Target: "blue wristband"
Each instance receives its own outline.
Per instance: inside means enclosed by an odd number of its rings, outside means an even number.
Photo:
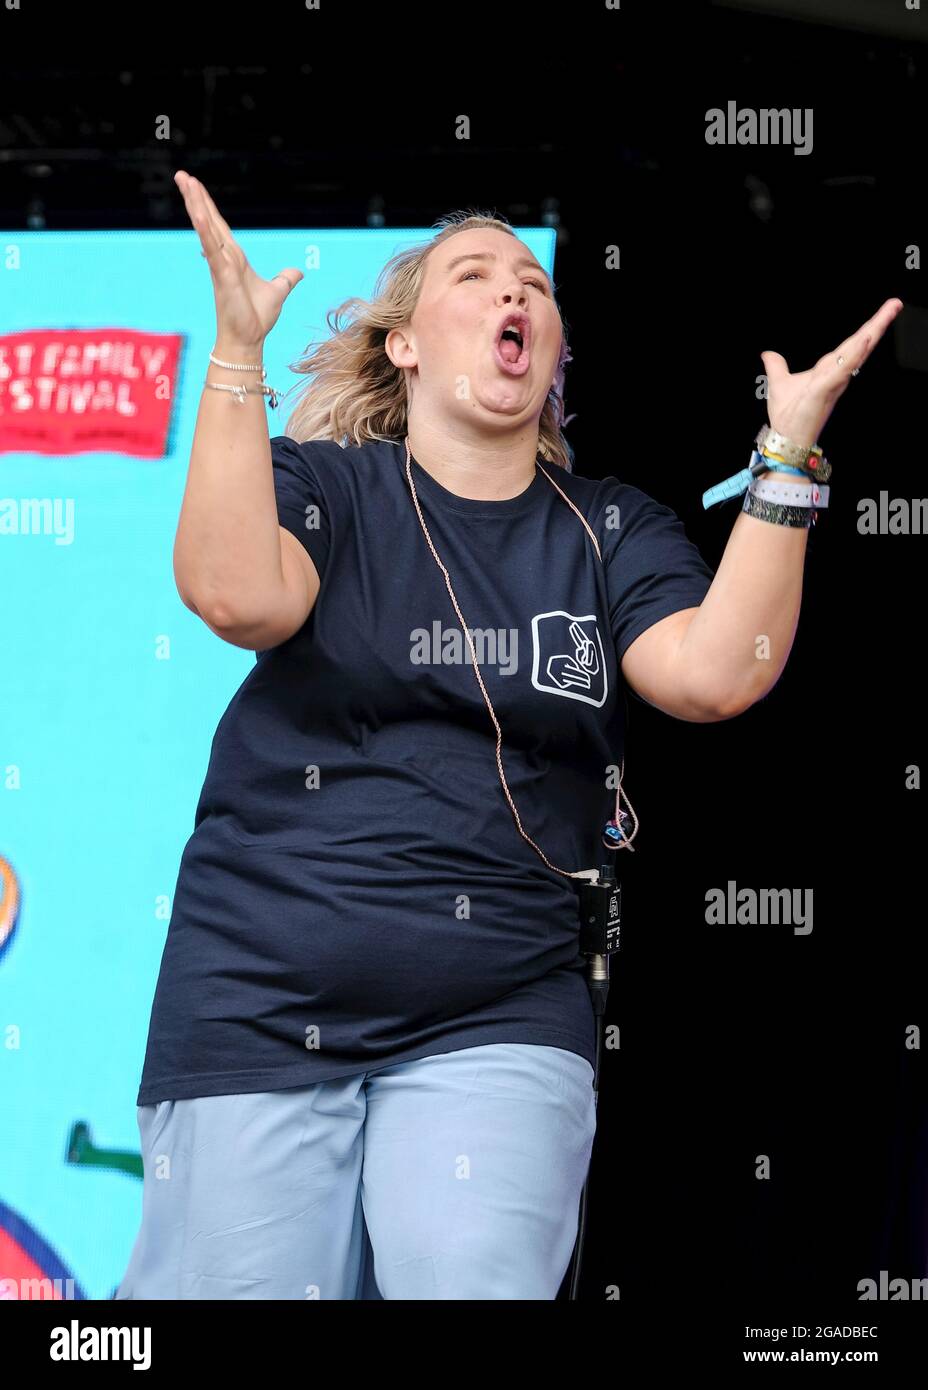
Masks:
[[[803,470],[784,464],[772,463],[758,451],[754,450],[748,467],[735,474],[704,492],[702,499],[704,509],[728,499],[743,495],[755,477],[767,471],[781,471],[802,476],[809,476]]]
[[[802,477],[808,477],[810,476],[806,471],[799,468],[776,462],[769,462],[767,471],[779,471],[793,474]]]

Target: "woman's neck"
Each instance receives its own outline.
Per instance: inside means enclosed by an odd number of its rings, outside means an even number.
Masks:
[[[462,498],[499,501],[516,497],[530,487],[536,472],[537,434],[526,431],[518,437],[508,441],[491,440],[484,446],[416,427],[410,429],[407,437],[409,449],[416,462],[446,490]]]

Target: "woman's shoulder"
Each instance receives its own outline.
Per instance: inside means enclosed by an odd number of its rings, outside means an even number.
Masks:
[[[624,505],[630,513],[660,514],[673,511],[670,507],[650,492],[610,474],[598,479],[589,478],[573,473],[566,474],[560,469],[555,469],[552,475],[574,502],[585,501],[594,512],[608,505]]]
[[[636,487],[621,481],[613,474],[600,478],[590,478],[539,460],[548,474],[574,504],[581,508],[588,519],[595,517],[607,506],[624,504],[634,510],[650,504],[655,506],[654,499]]]
[[[283,433],[270,439],[272,458],[275,468],[288,467],[324,485],[352,490],[351,483],[369,484],[377,477],[395,473],[395,451],[397,446],[394,441],[370,440],[361,444],[340,442],[333,439],[313,439],[298,441]]]
[[[572,503],[580,509],[599,537],[605,559],[614,559],[620,550],[627,559],[629,547],[633,545],[656,554],[669,554],[670,548],[676,545],[691,548],[681,515],[670,505],[650,492],[610,474],[600,479],[591,479],[572,473],[561,476],[561,470],[557,470],[556,480]]]

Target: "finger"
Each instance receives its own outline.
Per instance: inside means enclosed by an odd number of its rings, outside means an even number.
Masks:
[[[198,183],[204,203],[212,218],[214,223],[222,234],[220,239],[224,239],[230,242],[234,242],[234,235],[229,225],[220,213],[207,189],[202,183]]]
[[[875,346],[885,331],[902,310],[904,306],[900,298],[892,297],[884,302],[873,316],[863,327]]]
[[[184,171],[176,171],[174,178],[175,183],[185,203],[185,207],[192,224],[195,204],[194,189],[191,177]]]
[[[235,244],[230,232],[223,232],[222,219],[217,217],[212,208],[204,186],[194,179],[194,195],[199,215],[204,219],[209,226],[215,241],[217,252],[223,255],[227,252],[231,253],[235,249]]]
[[[853,373],[859,370],[875,343],[866,332],[864,327],[843,343],[832,353],[819,360],[814,369],[815,379],[824,389],[833,391],[844,388],[849,382]]]
[[[302,271],[295,267],[287,267],[272,278],[271,283],[279,280],[285,283],[286,287],[285,293],[288,294],[304,276]]]
[[[230,229],[219,214],[201,182],[186,174],[186,187],[189,195],[188,208],[205,248],[201,253],[207,258],[212,271],[229,264],[238,263],[240,269],[245,263],[244,254],[235,242]],[[209,230],[205,241],[202,234],[204,228]]]
[[[769,383],[789,374],[787,361],[781,354],[770,351],[765,351],[760,354]]]
[[[201,242],[202,252],[212,267],[218,264],[223,238],[218,233],[200,193],[198,183],[188,175],[183,175],[183,182],[176,175],[176,181],[183,195],[187,212]]]
[[[901,300],[895,297],[885,301],[873,316],[862,325],[857,331],[842,342],[834,351],[835,356],[842,355],[846,358],[852,356],[859,357],[876,346],[890,324],[898,315],[904,306]],[[869,349],[865,348],[866,339],[870,340]]]
[[[889,326],[902,311],[904,304],[899,298],[892,298],[884,303],[871,320],[865,326],[868,340],[865,344],[859,365],[866,361],[882,337]]]

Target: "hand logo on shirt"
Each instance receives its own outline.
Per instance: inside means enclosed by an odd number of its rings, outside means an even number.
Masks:
[[[536,615],[532,620],[533,650],[532,684],[536,689],[589,703],[598,707],[604,704],[608,693],[608,685],[604,654],[596,615],[577,616],[561,610]]]
[[[572,686],[590,690],[592,684],[591,677],[597,674],[600,668],[598,653],[593,642],[575,620],[570,625],[568,632],[574,644],[574,651],[572,655],[564,654],[555,655],[549,658],[546,669],[549,677],[555,685],[563,689]]]

